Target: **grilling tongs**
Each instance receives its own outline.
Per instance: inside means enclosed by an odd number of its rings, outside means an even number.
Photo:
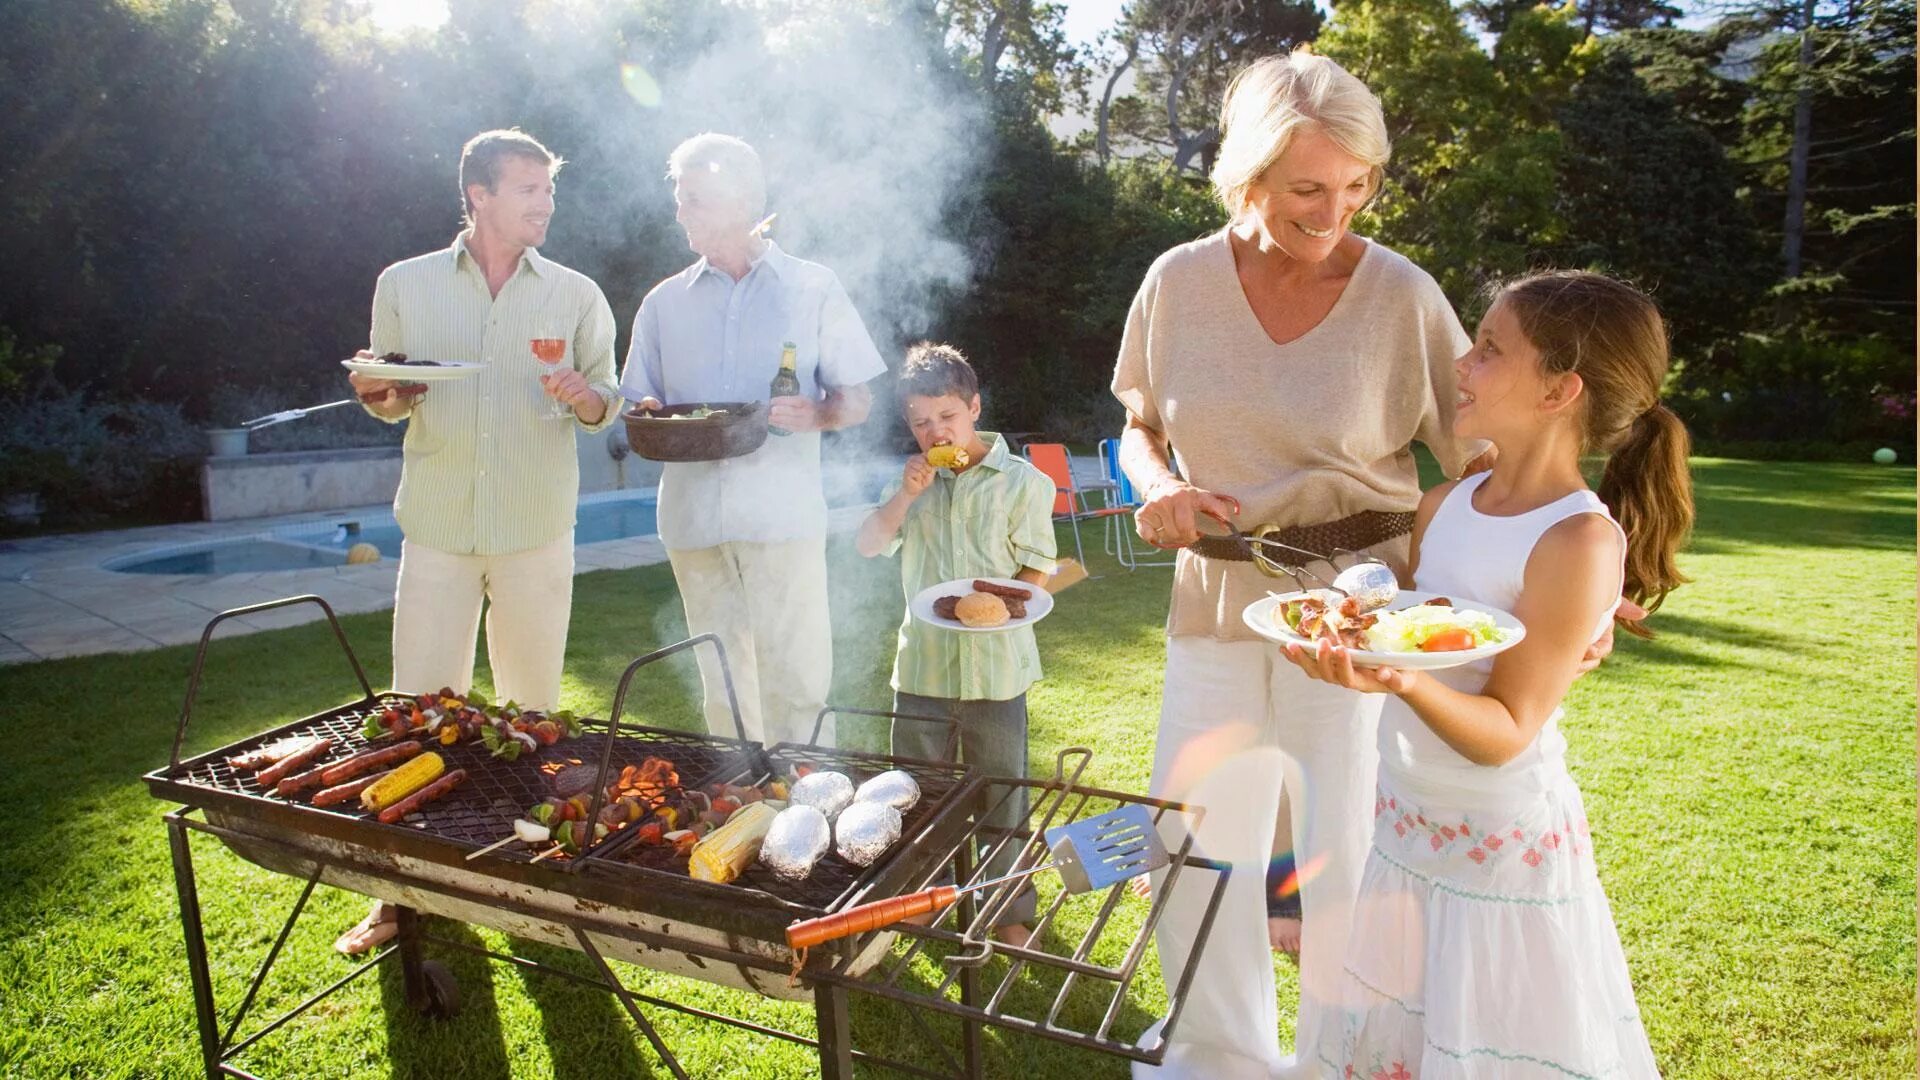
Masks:
[[[1056,868],[1067,893],[1076,894],[1103,889],[1166,865],[1170,859],[1145,804],[1133,804],[1046,831],[1051,861],[1007,875],[963,887],[947,885],[857,906],[836,914],[798,922],[787,927],[786,938],[791,948],[804,949],[849,936],[879,929],[914,916],[941,911],[964,895]]]

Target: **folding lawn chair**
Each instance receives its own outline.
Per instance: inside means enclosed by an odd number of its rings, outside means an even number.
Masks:
[[[1097,444],[1102,471],[1112,491],[1107,503],[1135,512],[1143,502],[1135,488],[1119,464],[1120,439],[1108,438]],[[1136,557],[1133,544],[1134,530],[1131,522],[1111,516],[1105,523],[1106,550],[1129,570],[1144,566],[1172,566],[1176,557],[1145,559]]]
[[[1079,525],[1084,520],[1108,520],[1131,514],[1132,510],[1127,507],[1114,504],[1114,486],[1106,483],[1082,486],[1073,476],[1069,454],[1065,445],[1056,443],[1029,443],[1023,448],[1024,456],[1054,482],[1056,493],[1052,517],[1055,523],[1066,522],[1072,526],[1077,557],[1082,566],[1086,566]],[[1103,505],[1090,505],[1089,495],[1101,494]],[[1131,544],[1124,531],[1118,538],[1122,544]],[[1127,558],[1122,560],[1124,566],[1132,558],[1129,546]]]

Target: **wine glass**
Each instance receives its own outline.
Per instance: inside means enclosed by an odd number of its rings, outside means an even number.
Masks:
[[[530,339],[530,350],[541,367],[540,382],[544,388],[550,378],[561,370],[565,362],[567,346],[566,339],[558,337],[539,337]],[[559,419],[570,419],[575,415],[571,406],[556,398],[549,398],[549,417]]]

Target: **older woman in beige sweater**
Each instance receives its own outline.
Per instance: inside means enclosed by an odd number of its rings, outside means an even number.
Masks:
[[[1434,279],[1402,255],[1348,231],[1352,218],[1378,191],[1390,144],[1378,100],[1363,84],[1330,60],[1303,51],[1259,61],[1234,79],[1222,108],[1222,146],[1212,180],[1234,220],[1224,230],[1167,252],[1150,268],[1130,312],[1112,387],[1129,414],[1120,460],[1146,498],[1135,519],[1143,540],[1180,551],[1174,572],[1163,702],[1153,778],[1154,793],[1206,807],[1198,849],[1235,867],[1160,1075],[1258,1079],[1314,1065],[1280,1056],[1272,959],[1265,947],[1263,877],[1283,787],[1291,801],[1304,919],[1296,1046],[1311,1046],[1334,991],[1367,841],[1379,699],[1311,682],[1245,627],[1241,611],[1271,589],[1295,587],[1235,558],[1233,546],[1202,541],[1204,519],[1293,530],[1278,538],[1367,551],[1404,570],[1418,486],[1411,442],[1426,444],[1449,475],[1459,475],[1480,450],[1453,437],[1454,361],[1471,343]],[[1199,903],[1175,894],[1158,933],[1164,976],[1173,987],[1185,968],[1201,913]]]

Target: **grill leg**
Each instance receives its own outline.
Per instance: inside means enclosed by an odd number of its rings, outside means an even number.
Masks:
[[[584,931],[576,927],[574,933],[583,951],[592,961],[606,986],[616,997],[667,1067],[678,1080],[690,1080],[690,1078],[653,1026],[639,1010],[637,1004]]]
[[[983,1074],[983,1060],[981,1042],[981,1025],[971,1018],[963,1017],[960,1021],[963,1059],[966,1077],[970,1080],[980,1080]],[[977,1008],[979,1004],[979,973],[976,967],[962,968],[960,976],[961,1004],[969,1008]],[[973,852],[969,843],[962,845],[955,857],[955,881],[964,883],[972,879]],[[959,925],[963,931],[972,924],[977,915],[977,893],[966,893],[960,899]]]
[[[221,1066],[222,1049],[217,1027],[216,1009],[203,934],[202,921],[186,828],[176,814],[168,814],[166,819],[191,979],[204,1066],[208,1077],[217,1080],[224,1075]]]
[[[396,910],[396,933],[395,940],[401,963],[405,1001],[411,1009],[425,1014],[434,1008],[422,962],[421,929],[418,913],[410,907],[398,906]]]
[[[853,1080],[853,1064],[849,1017],[848,991],[842,986],[823,982],[816,985],[814,998],[822,1080]]]

